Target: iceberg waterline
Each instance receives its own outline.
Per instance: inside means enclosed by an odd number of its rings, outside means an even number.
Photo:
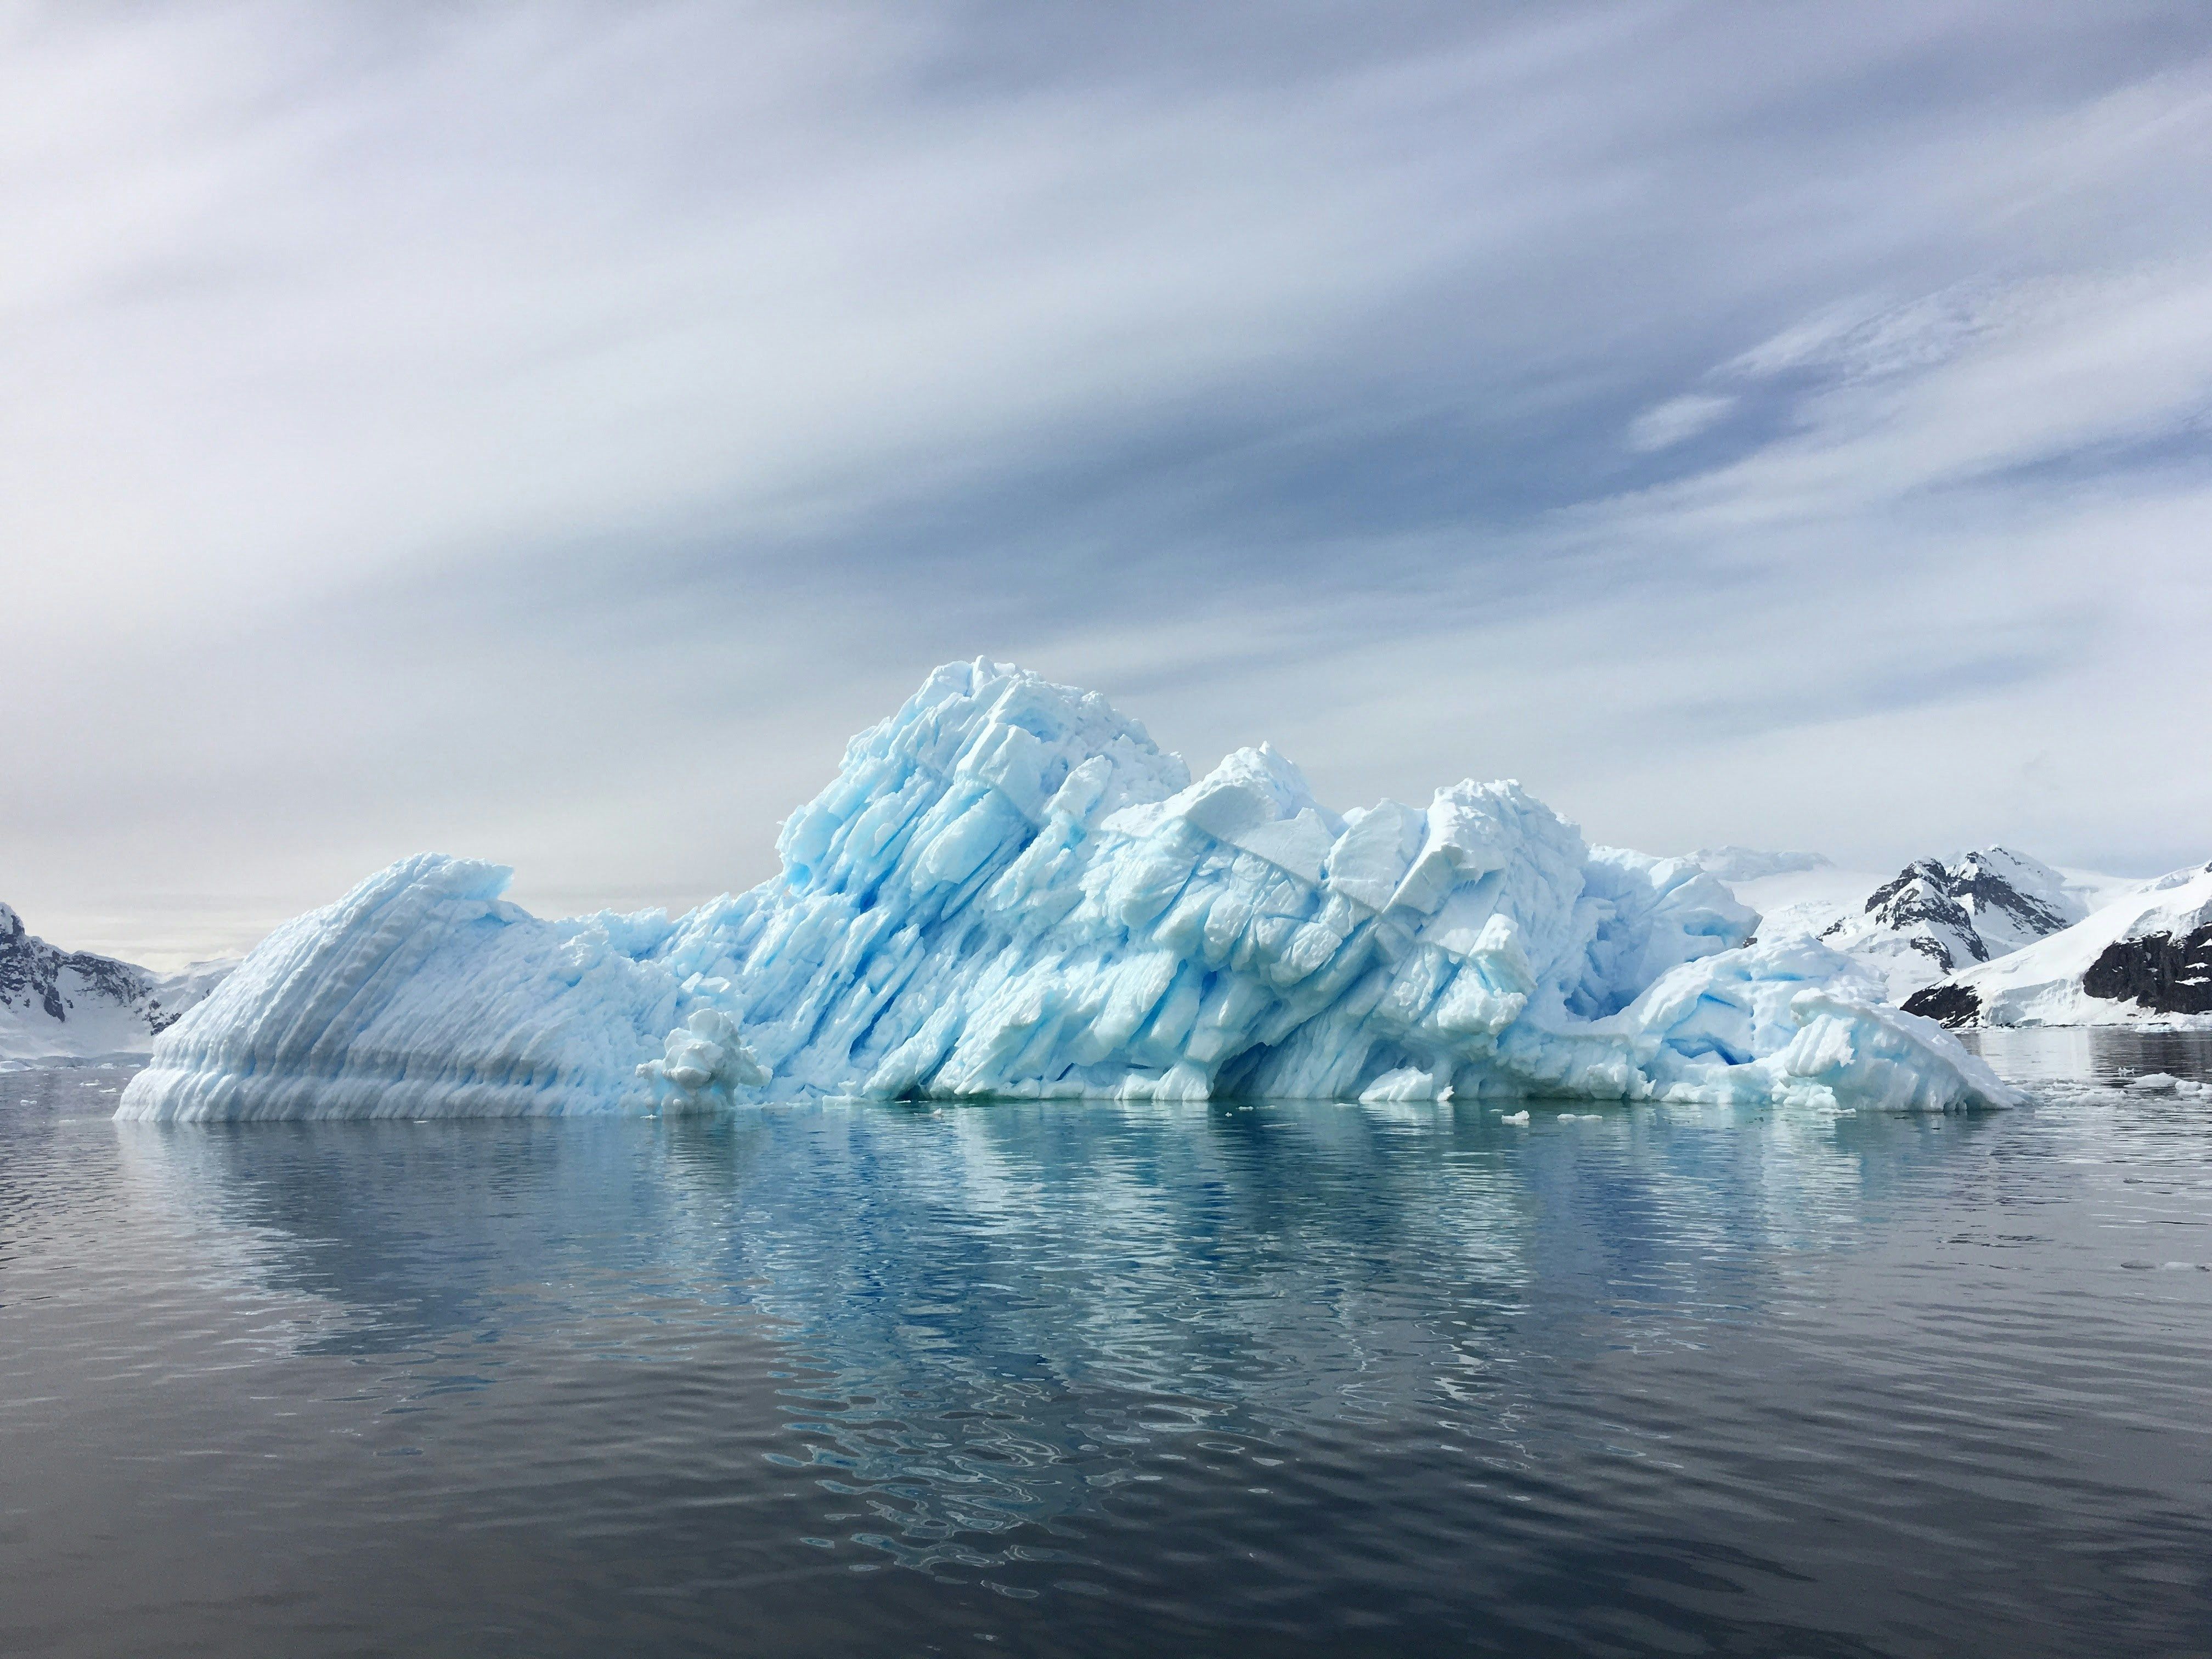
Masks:
[[[211,997],[165,1032],[118,1115],[173,1119],[520,1114],[693,1109],[762,1097],[1200,1098],[1230,1093],[1395,1100],[1548,1094],[1610,1101],[1873,1104],[1925,1110],[2007,1103],[2017,1097],[1938,1025],[1883,1006],[1880,982],[1850,958],[1809,939],[1750,942],[1758,918],[1695,863],[1598,847],[1514,782],[1454,784],[1422,809],[1389,802],[1338,817],[1272,748],[1238,750],[1200,781],[1102,698],[983,660],[939,669],[893,717],[852,740],[836,780],[784,824],[778,877],[671,921],[659,912],[541,921],[502,898],[506,869],[429,854],[402,861],[273,933]]]

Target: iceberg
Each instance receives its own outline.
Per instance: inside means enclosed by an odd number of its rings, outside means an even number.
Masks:
[[[783,825],[778,876],[672,921],[660,912],[543,921],[502,898],[503,867],[427,854],[378,872],[337,903],[280,927],[213,995],[164,1033],[118,1115],[165,1119],[682,1111],[794,1097],[1195,1099],[1243,1094],[1378,1101],[1559,1096],[1596,1100],[1972,1108],[2018,1098],[1941,1026],[1882,1006],[1881,984],[1848,957],[1811,939],[1752,943],[1759,917],[1697,863],[1587,845],[1577,829],[1512,781],[1453,784],[1421,808],[1390,801],[1339,816],[1317,801],[1297,768],[1267,745],[1235,751],[1200,780],[1101,697],[981,659],[938,669],[895,715],[850,742],[836,779]]]

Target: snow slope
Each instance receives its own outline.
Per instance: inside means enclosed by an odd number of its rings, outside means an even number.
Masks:
[[[181,975],[162,976],[139,967],[90,953],[64,951],[29,933],[18,913],[0,903],[0,1061],[95,1058],[148,1053],[157,1033],[206,996],[232,964],[201,963]]]
[[[1751,882],[1787,876],[1801,876],[1832,869],[1832,860],[1819,853],[1765,850],[1744,848],[1730,844],[1716,848],[1703,848],[1690,855],[1692,861],[1732,888]]]
[[[1390,803],[1337,817],[1271,748],[1238,750],[1200,781],[1101,698],[984,661],[940,668],[892,718],[852,740],[836,779],[784,824],[779,877],[671,922],[659,913],[541,921],[501,898],[506,871],[429,854],[392,866],[335,905],[281,927],[210,1000],[162,1036],[120,1115],[182,1118],[670,1109],[770,1094],[1195,1099],[1228,1091],[1382,1100],[1547,1092],[1601,1099],[1886,1104],[1934,1109],[2015,1097],[1939,1026],[1880,1006],[1881,985],[1848,958],[1810,939],[1745,943],[1757,918],[1694,862],[1587,846],[1576,829],[1512,782],[1452,785],[1423,808]]]
[[[2087,1025],[2126,1024],[2212,1029],[2212,864],[2135,884],[2085,920],[2000,958],[1954,973],[1910,998],[1905,1006],[1954,1026]]]
[[[1868,896],[1882,884],[1883,877],[1876,872],[1839,868],[1823,857],[1815,864],[1736,878],[1723,878],[1736,898],[1759,914],[1759,934],[1760,938],[1819,937],[1863,913]]]

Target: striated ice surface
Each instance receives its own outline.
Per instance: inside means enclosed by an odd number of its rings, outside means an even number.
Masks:
[[[674,1033],[713,995],[708,987],[687,988],[652,952],[672,931],[659,914],[543,921],[500,897],[512,872],[483,863],[425,854],[373,875],[339,902],[280,927],[206,1000],[156,1040],[152,1063],[125,1093],[122,1115],[191,1118],[499,1115],[604,1110],[620,1102],[646,1110],[685,1092],[670,1078],[640,1076],[637,1066],[675,1054]]]
[[[124,1116],[198,1118],[690,1109],[763,1096],[1198,1098],[1235,1092],[1385,1101],[1552,1095],[1613,1100],[1887,1105],[1929,1110],[2005,1103],[2014,1097],[1940,1026],[1882,1006],[1881,985],[1847,957],[1808,939],[1747,945],[1759,919],[1697,863],[1586,845],[1577,829],[1512,782],[1454,784],[1421,808],[1389,801],[1340,817],[1316,800],[1297,768],[1267,746],[1236,751],[1200,780],[1101,698],[981,660],[940,668],[892,718],[852,740],[836,780],[784,825],[779,877],[670,921],[659,912],[544,921],[501,900],[504,869],[428,854],[402,862],[271,936],[217,993],[167,1033],[122,1104]]]

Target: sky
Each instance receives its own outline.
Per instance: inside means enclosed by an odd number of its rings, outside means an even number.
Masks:
[[[2063,865],[2148,874],[2212,854],[2212,10],[2200,4],[1899,3],[1008,3],[0,4],[0,893],[46,938],[162,965],[234,950],[398,856],[432,848],[510,863],[533,909],[681,907],[771,875],[777,824],[938,662],[985,655],[1103,692],[1201,771],[1234,746],[1271,740],[1337,809],[1512,775],[1602,841],[1666,854],[1720,842],[1819,849],[1856,868],[1999,842]]]

